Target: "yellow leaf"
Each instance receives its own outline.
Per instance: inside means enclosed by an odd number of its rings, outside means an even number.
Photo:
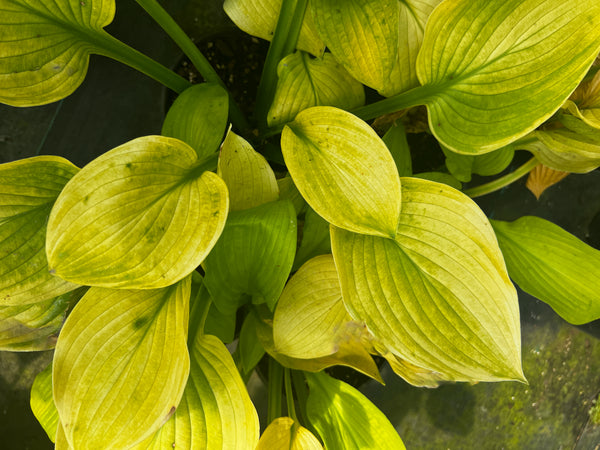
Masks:
[[[321,450],[323,447],[315,436],[307,429],[299,425],[294,426],[294,420],[288,417],[279,417],[269,424],[261,437],[256,450]]]

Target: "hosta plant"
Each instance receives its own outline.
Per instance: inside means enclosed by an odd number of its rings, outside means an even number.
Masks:
[[[37,376],[31,394],[32,409],[58,449],[377,448],[403,449],[402,441],[387,418],[358,389],[332,377],[327,369],[342,364],[381,382],[377,360],[383,359],[409,384],[434,388],[445,382],[527,381],[521,369],[520,324],[515,282],[571,323],[582,324],[600,318],[600,253],[549,221],[527,216],[510,223],[488,219],[471,198],[501,188],[540,165],[567,172],[588,172],[600,166],[600,75],[593,63],[600,50],[600,4],[595,0],[348,0],[225,0],[223,9],[241,30],[270,42],[252,115],[245,114],[203,55],[155,0],[136,0],[185,51],[205,80],[196,86],[103,31],[115,14],[115,0],[0,0],[0,102],[23,107],[55,102],[71,94],[85,78],[90,53],[104,55],[134,67],[178,94],[158,135],[140,137],[110,150],[81,168],[58,156],[41,156],[0,165],[0,348],[7,351],[55,350],[52,364]],[[428,123],[419,125],[436,137],[447,161],[443,171],[413,174],[405,127],[424,104]],[[245,384],[258,366],[268,386],[268,421],[261,424]],[[494,176],[508,167],[518,149],[533,154],[518,170],[474,188],[461,190],[472,174]]]

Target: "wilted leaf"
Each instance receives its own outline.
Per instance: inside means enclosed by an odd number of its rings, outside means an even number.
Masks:
[[[551,169],[543,165],[539,165],[530,171],[526,184],[526,187],[534,194],[537,199],[539,199],[542,193],[549,187],[557,183],[566,177],[570,173]]]
[[[595,0],[510,0],[499,3],[485,0],[446,0],[435,9],[428,20],[421,50],[417,59],[417,72],[420,82],[426,86],[430,128],[439,141],[451,149],[461,153],[472,154],[485,153],[504,146],[529,133],[551,116],[562,106],[584,76],[600,50],[600,4]]]
[[[395,236],[401,200],[401,187],[395,163],[385,144],[366,123],[349,113],[332,107],[314,107],[303,111],[283,129],[281,143],[282,151],[289,171],[298,189],[311,207],[327,221],[339,227],[353,231],[389,237]]]
[[[229,101],[227,91],[216,83],[202,83],[190,87],[178,96],[166,115],[161,132],[163,136],[177,138],[191,146],[197,152],[199,161],[217,151],[222,141],[227,126]]]
[[[325,53],[322,58],[313,58],[303,52],[297,52],[287,56],[281,60],[278,66],[278,81],[274,99],[267,118],[269,127],[292,121],[299,112],[312,106],[334,106],[342,109],[349,110],[362,106],[365,101],[363,86],[349,75],[345,69],[338,63],[330,53]]]
[[[55,443],[59,419],[58,412],[54,403],[52,389],[52,363],[37,375],[31,388],[30,401],[31,410],[51,441]]]
[[[78,287],[50,274],[45,250],[47,221],[56,199],[65,185],[80,170],[66,160],[55,156],[39,156],[0,165],[0,305],[20,307],[46,301],[72,290]]]
[[[218,174],[225,182],[228,188],[230,203],[230,211],[237,211],[251,208],[279,199],[279,188],[273,171],[264,157],[255,151],[247,141],[230,130],[227,135],[221,147],[218,166]]]
[[[413,178],[403,178],[403,202],[396,240],[357,234],[332,226],[332,249],[340,280],[344,302],[354,320],[363,321],[375,338],[391,352],[412,365],[440,373],[446,380],[471,381],[523,380],[521,364],[519,311],[516,292],[509,278],[494,234],[486,217],[472,200],[465,195],[445,185]]]
[[[261,437],[256,450],[322,450],[323,448],[317,438],[307,429],[297,424],[295,428],[293,427],[294,423],[293,419],[286,417],[279,417],[269,424]]]
[[[380,410],[355,388],[339,380],[330,377],[323,373],[305,374],[310,390],[307,402],[307,414],[310,421],[321,437],[327,449],[365,449],[382,450],[386,449],[395,450],[405,449],[403,442],[391,423]]]
[[[524,291],[549,304],[561,317],[573,324],[583,324],[600,318],[600,251],[589,246],[557,225],[538,217],[526,216],[513,222],[491,221],[504,255],[510,276]]]
[[[68,183],[58,198],[49,218],[46,248],[50,267],[63,279],[87,285],[117,288],[148,289],[168,286],[187,276],[202,262],[217,240],[225,224],[228,206],[227,188],[224,182],[212,172],[207,172],[192,148],[177,139],[158,136],[149,136],[133,140],[104,154],[87,165]]]
[[[53,380],[54,398],[68,442],[75,448],[126,448],[144,439],[156,431],[171,415],[181,399],[189,371],[189,360],[187,348],[187,330],[190,288],[190,277],[168,288],[144,291],[91,288],[72,311],[64,325],[57,343],[54,359]]]

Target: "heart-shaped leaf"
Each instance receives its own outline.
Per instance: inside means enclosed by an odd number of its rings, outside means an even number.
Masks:
[[[187,276],[202,262],[217,240],[225,224],[228,206],[227,187],[218,176],[205,170],[207,162],[203,164],[197,160],[196,152],[186,144],[176,139],[159,136],[149,136],[133,140],[104,154],[87,165],[67,184],[56,202],[49,219],[46,248],[50,267],[63,279],[87,285],[118,288],[148,289],[168,286]]]
[[[393,426],[382,412],[358,390],[343,382],[328,376],[324,373],[307,373],[306,378],[310,390],[307,402],[307,415],[310,422],[317,431],[328,449],[343,449],[348,448],[381,450],[385,449],[396,450],[406,449],[403,443]]]
[[[87,71],[90,53],[102,53],[103,43],[110,37],[102,29],[113,20],[115,9],[115,0],[35,0],[1,0],[0,37],[0,102],[15,106],[30,106],[46,104],[62,99],[72,93],[82,82]]]
[[[247,209],[277,200],[279,196],[279,188],[274,173],[266,159],[262,155],[255,151],[247,141],[230,130],[227,135],[221,147],[218,165],[218,175],[224,180],[228,187],[230,203],[230,211],[235,211]]]
[[[573,324],[583,324],[600,318],[600,252],[553,223],[537,217],[525,216],[513,222],[491,221],[504,255],[510,276],[524,291],[549,304],[561,317]]]
[[[56,442],[56,437],[59,420],[58,412],[54,403],[52,389],[52,363],[37,375],[31,388],[30,403],[31,409],[36,418],[52,442]]]
[[[256,450],[322,450],[323,448],[317,438],[308,430],[297,424],[294,428],[294,420],[288,417],[279,417],[269,424],[261,437]]]
[[[341,284],[344,302],[354,320],[365,322],[370,332],[390,351],[412,365],[441,374],[446,380],[469,381],[524,380],[521,365],[519,310],[515,288],[510,281],[494,234],[486,217],[472,200],[462,193],[442,184],[413,178],[403,178],[403,202],[396,240],[358,234],[332,226],[332,249]]]
[[[117,290],[101,288],[91,288],[69,315],[59,337],[54,357],[53,380],[54,399],[67,440],[73,448],[127,448],[154,433],[172,414],[181,399],[189,372],[189,360],[187,348],[187,332],[190,286],[190,276],[180,282],[167,288],[152,290]]]
[[[282,134],[281,145],[286,164],[299,191],[313,209],[327,221],[339,227],[356,232],[391,237],[395,236],[401,201],[401,187],[395,163],[385,144],[367,124],[350,113],[331,107],[313,107],[301,112],[294,121],[286,126]]]
[[[300,51],[287,56],[280,61],[277,72],[278,76],[277,87],[272,105],[267,117],[268,125],[272,126],[292,121],[299,112],[312,106],[333,106],[343,109],[350,110],[363,105],[365,100],[363,85],[353,78],[347,72],[335,59],[330,53],[326,53],[320,58],[312,58],[306,53]]]
[[[162,135],[179,139],[186,143],[196,150],[200,161],[216,151],[221,143],[227,126],[229,101],[227,91],[216,83],[203,83],[192,86],[180,94],[170,108],[164,121],[161,133]]]
[[[76,286],[50,274],[45,249],[47,221],[51,210],[59,194],[66,184],[79,170],[67,160],[54,156],[40,156],[0,165],[0,306],[20,306],[46,301],[76,288]]]
[[[600,50],[600,4],[595,0],[508,0],[500,3],[483,0],[446,0],[435,9],[428,20],[421,50],[417,59],[417,75],[429,94],[427,101],[431,131],[444,145],[460,153],[473,154],[483,153],[502,147],[532,131],[558,110],[580,82]]]

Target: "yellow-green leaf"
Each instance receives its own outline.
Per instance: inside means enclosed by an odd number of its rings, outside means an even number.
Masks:
[[[59,416],[54,403],[52,389],[52,364],[49,364],[44,370],[37,375],[31,388],[30,401],[31,410],[51,441],[55,443],[56,439],[57,430],[59,423]]]
[[[324,373],[305,374],[310,390],[307,402],[307,415],[310,422],[320,435],[327,449],[344,449],[403,450],[405,447],[400,437],[385,415],[369,400],[355,388],[341,381],[328,376]]]
[[[279,188],[273,171],[264,157],[255,151],[247,141],[230,130],[227,135],[221,147],[218,165],[218,174],[225,182],[229,190],[230,211],[237,211],[247,209],[277,200],[279,196]]]
[[[161,133],[164,136],[172,137],[182,140],[196,150],[199,161],[217,151],[221,143],[227,126],[229,101],[227,91],[216,83],[201,83],[187,89],[178,97],[170,108],[164,121]]]
[[[513,222],[491,221],[504,255],[510,276],[524,291],[547,303],[562,317],[569,322],[577,325],[593,321],[600,317],[600,251],[588,245],[555,224],[537,217],[525,216]]]
[[[327,47],[352,76],[362,83],[384,94],[389,86],[393,68],[396,64],[398,56],[399,0],[345,0],[342,5],[338,0],[311,0],[310,4],[316,29]]]
[[[308,430],[297,424],[294,428],[294,420],[288,417],[279,417],[269,424],[260,439],[256,450],[322,450],[323,448],[317,438]]]
[[[301,112],[294,121],[285,127],[280,141],[286,164],[299,191],[313,209],[327,221],[339,227],[356,232],[391,237],[395,236],[401,201],[401,184],[394,161],[385,144],[366,123],[349,113],[332,107],[313,107]]]
[[[154,290],[117,290],[102,288],[91,288],[70,314],[59,336],[54,358],[53,381],[54,398],[67,440],[73,448],[127,448],[153,434],[174,412],[182,396],[189,372],[189,358],[187,348],[187,332],[190,286],[190,276],[173,286]]]
[[[298,249],[296,255],[292,271],[295,271],[311,258],[320,255],[331,254],[331,249],[329,227],[329,223],[321,217],[311,208],[307,206],[304,216],[304,221],[301,234],[302,238]]]
[[[39,156],[0,165],[0,306],[20,306],[44,302],[78,287],[50,274],[45,249],[47,221],[55,201],[66,184],[80,170],[66,160],[55,156]]]
[[[258,325],[258,319],[255,314],[248,314],[243,323],[240,332],[237,351],[239,355],[240,366],[240,370],[243,374],[248,375],[251,373],[264,355],[265,351],[258,337],[257,331]]]
[[[241,450],[254,450],[259,440],[259,425],[258,416],[232,358],[224,344],[216,337],[199,333],[190,351],[190,375],[181,401],[174,414],[158,432],[134,448],[138,450],[162,450],[174,448],[185,450],[197,450],[201,449],[220,450],[236,449]]]
[[[0,0],[0,74],[0,102],[15,106],[30,106],[46,104],[62,99],[72,93],[82,82],[87,71],[90,53],[102,53],[109,36],[102,29],[113,20],[115,9],[115,0]]]
[[[410,364],[439,373],[447,380],[470,381],[522,380],[519,312],[516,291],[509,278],[493,231],[485,215],[469,197],[445,185],[415,178],[403,178],[403,200],[396,240],[354,233],[332,226],[332,248],[346,306],[354,320],[365,322],[370,332],[390,351]]]
[[[228,207],[227,187],[216,174],[204,171],[208,162],[198,162],[195,150],[177,139],[158,136],[148,136],[133,140],[104,154],[87,165],[67,184],[57,200],[49,218],[46,248],[50,267],[60,278],[86,285],[116,288],[149,289],[168,286],[180,280],[193,271],[204,259],[216,242],[225,224]]]
[[[515,148],[511,145],[507,146],[482,155],[468,155],[460,154],[442,147],[442,149],[446,157],[445,164],[451,174],[458,180],[462,182],[470,182],[473,173],[484,176],[488,176],[495,175],[501,172],[510,164],[513,159]]]
[[[588,81],[582,82],[574,92],[569,101],[567,101],[563,107],[567,109],[574,115],[583,120],[586,124],[595,128],[600,128],[600,70]]]
[[[282,0],[255,0],[251,1],[241,0],[225,0],[223,7],[226,13],[239,28],[245,32],[252,35],[266,40],[271,41],[274,34],[282,3]],[[324,46],[315,29],[310,14],[306,13],[298,39],[297,48],[308,52],[316,56],[320,56],[323,52]]]
[[[299,112],[312,106],[334,106],[342,109],[349,110],[362,106],[365,101],[364,90],[362,84],[352,78],[330,53],[326,53],[320,58],[312,58],[306,53],[300,51],[287,56],[280,61],[277,72],[278,76],[277,88],[267,119],[269,126],[272,126],[292,121]]]
[[[532,131],[560,108],[580,82],[600,50],[600,4],[595,0],[509,0],[502,2],[491,2],[487,0],[446,0],[435,9],[427,23],[422,47],[417,60],[417,75],[430,95],[426,100],[431,130],[441,143],[460,153],[473,154],[484,153],[502,147]]]

